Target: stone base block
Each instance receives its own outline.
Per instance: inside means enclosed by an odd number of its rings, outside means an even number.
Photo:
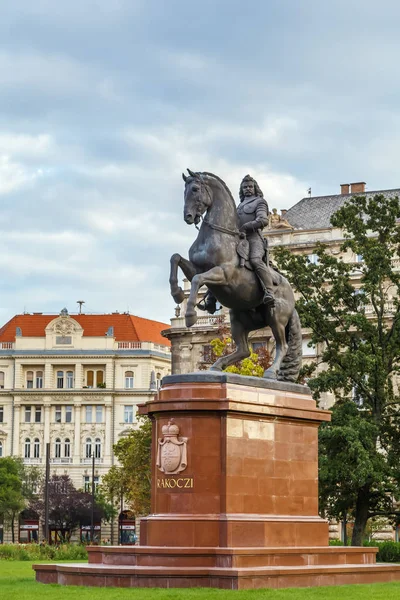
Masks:
[[[376,548],[315,547],[311,548],[224,548],[95,547],[89,549],[89,564],[47,564],[34,565],[37,581],[44,583],[58,583],[62,585],[78,585],[104,587],[158,587],[169,588],[192,587],[210,587],[228,589],[242,589],[304,587],[400,581],[400,565],[384,564],[375,564]]]

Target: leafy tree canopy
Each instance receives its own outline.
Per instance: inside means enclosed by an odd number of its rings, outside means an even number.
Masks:
[[[140,417],[138,429],[133,429],[114,445],[114,451],[120,465],[112,467],[102,480],[101,490],[107,499],[116,503],[120,501],[121,496],[125,498],[133,512],[139,515],[144,515],[150,513],[151,469],[151,422],[148,418]]]
[[[393,512],[392,499],[398,496],[400,476],[399,396],[396,381],[400,366],[400,307],[399,290],[400,280],[399,259],[400,231],[398,224],[400,217],[399,198],[377,195],[372,198],[359,196],[350,200],[333,215],[331,222],[333,227],[342,229],[344,237],[340,252],[363,257],[361,262],[344,262],[340,256],[331,253],[329,245],[318,243],[313,251],[319,259],[317,264],[310,264],[306,256],[293,253],[282,247],[273,252],[280,267],[298,292],[298,309],[303,327],[311,329],[311,343],[318,345],[319,362],[305,368],[303,375],[310,377],[308,382],[317,400],[323,392],[331,392],[336,399],[331,423],[320,428],[321,505],[337,516],[349,509],[353,510],[355,519],[352,543],[359,545],[369,517],[381,511]]]

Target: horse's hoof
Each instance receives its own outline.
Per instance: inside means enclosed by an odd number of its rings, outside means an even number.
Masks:
[[[188,328],[192,326],[196,323],[197,319],[197,314],[194,310],[193,312],[186,312],[185,317],[186,328],[187,326]]]
[[[183,291],[180,287],[178,291],[178,292],[172,295],[173,298],[176,303],[177,304],[181,304],[184,300],[185,296]]]
[[[276,380],[277,378],[277,376],[276,372],[270,369],[264,371],[263,378]]]

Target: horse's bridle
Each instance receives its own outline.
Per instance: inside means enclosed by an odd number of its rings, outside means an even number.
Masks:
[[[203,221],[203,223],[210,227],[210,228],[230,235],[235,236],[240,236],[240,232],[237,230],[231,230],[222,226],[217,225],[210,223],[208,219],[200,217]],[[211,196],[207,186],[201,174],[199,173],[195,175],[200,184],[201,190],[205,189],[211,202]],[[197,226],[196,224],[196,228],[198,228]]]

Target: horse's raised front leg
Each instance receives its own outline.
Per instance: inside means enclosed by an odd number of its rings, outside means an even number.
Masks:
[[[272,364],[264,373],[263,377],[271,379],[277,379],[277,373],[279,370],[281,363],[283,359],[286,354],[288,346],[286,341],[285,328],[285,324],[282,322],[278,322],[274,319],[271,319],[270,325],[275,341],[275,355],[274,360]]]
[[[224,369],[237,361],[242,360],[250,355],[248,340],[249,331],[244,326],[240,319],[240,313],[235,313],[234,311],[230,311],[231,329],[232,337],[236,345],[236,350],[227,356],[221,357],[210,367],[210,370],[215,370],[220,371]]]
[[[218,266],[211,269],[207,272],[195,275],[192,279],[191,291],[189,296],[185,318],[186,326],[191,327],[197,320],[197,314],[195,308],[197,301],[198,292],[201,286],[210,284],[215,285],[226,285],[227,283],[226,277],[223,268]]]
[[[186,278],[191,282],[196,273],[196,270],[194,266],[189,260],[185,259],[177,253],[171,256],[170,262],[171,266],[170,273],[170,279],[169,279],[171,294],[177,304],[181,304],[184,299],[184,293],[182,289],[178,284],[178,267],[181,268]]]

